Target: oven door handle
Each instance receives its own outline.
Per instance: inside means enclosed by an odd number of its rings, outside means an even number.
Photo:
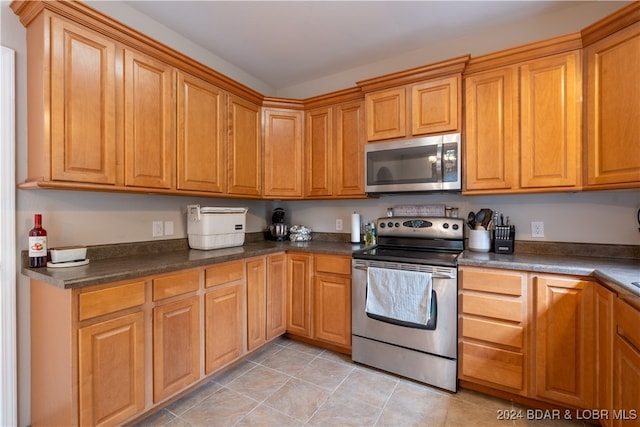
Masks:
[[[433,274],[432,277],[432,279],[455,279],[456,277],[452,275],[438,274]],[[352,268],[354,269],[361,270],[366,272],[368,269],[368,267],[360,266],[356,266]]]

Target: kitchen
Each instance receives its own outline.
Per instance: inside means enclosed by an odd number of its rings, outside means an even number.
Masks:
[[[18,215],[18,242],[25,241],[27,231],[32,227],[32,213],[42,212],[51,243],[57,246],[80,244],[93,245],[151,240],[151,221],[173,221],[174,227],[173,234],[162,238],[186,238],[185,206],[190,204],[248,206],[247,232],[259,232],[266,228],[272,209],[277,206],[284,206],[289,213],[291,223],[311,226],[315,232],[335,233],[337,219],[343,219],[344,230],[348,230],[351,212],[358,211],[366,221],[383,215],[389,206],[420,203],[439,203],[457,207],[462,214],[488,206],[510,216],[517,229],[516,240],[530,240],[530,222],[543,220],[545,237],[541,241],[609,244],[614,245],[638,245],[638,238],[635,212],[638,207],[638,192],[634,190],[620,191],[518,195],[498,195],[467,197],[459,194],[437,194],[425,196],[385,196],[378,199],[305,201],[263,201],[226,199],[222,201],[215,199],[135,194],[122,194],[58,191],[19,191],[17,195]],[[26,74],[26,58],[18,56],[18,73],[17,182],[26,180],[26,105],[20,105],[20,99],[24,100],[26,81],[18,77]],[[25,30],[3,2],[2,41],[13,40],[19,53],[26,51],[24,39]],[[19,337],[28,337],[29,314],[28,303],[28,279],[19,275]],[[139,29],[153,35],[153,24],[124,5],[95,5],[110,9],[107,13],[127,23],[127,16],[134,16],[144,22]],[[29,354],[29,339],[19,339],[19,355]],[[20,387],[20,405],[28,405],[29,399],[28,387]],[[29,370],[21,364],[20,384],[28,383]],[[20,413],[29,414],[28,408],[22,407]],[[161,39],[162,30],[154,37]],[[420,63],[428,63],[430,59],[423,59]],[[589,24],[598,18],[586,20]],[[19,242],[18,249],[25,249]],[[145,25],[152,26],[148,32]],[[303,92],[300,97],[309,96]]]

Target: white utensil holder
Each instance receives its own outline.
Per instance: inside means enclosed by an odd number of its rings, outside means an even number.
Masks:
[[[468,248],[472,251],[477,252],[489,252],[491,247],[491,239],[489,230],[469,230]]]

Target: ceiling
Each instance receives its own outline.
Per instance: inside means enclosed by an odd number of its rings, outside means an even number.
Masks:
[[[538,17],[565,8],[589,2],[569,1],[537,1],[125,1],[128,5],[194,42],[219,57],[277,89],[315,80],[421,48],[439,41],[472,36],[492,28]]]

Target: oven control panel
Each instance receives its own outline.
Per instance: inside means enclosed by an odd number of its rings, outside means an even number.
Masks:
[[[377,232],[378,236],[408,237],[428,238],[463,239],[464,225],[464,220],[459,218],[441,217],[386,217],[377,219]]]

